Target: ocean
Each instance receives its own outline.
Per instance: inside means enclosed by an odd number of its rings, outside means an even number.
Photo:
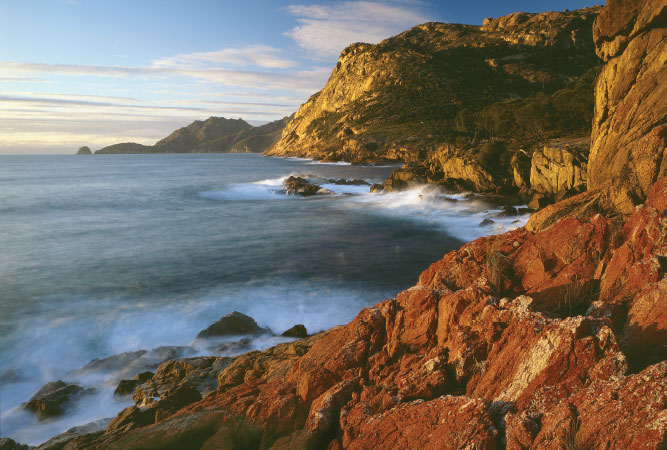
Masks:
[[[364,307],[375,304],[416,283],[419,273],[447,252],[482,235],[498,233],[524,224],[527,216],[497,217],[498,207],[476,194],[437,194],[423,187],[392,194],[370,194],[368,186],[332,184],[327,179],[362,179],[370,183],[382,182],[396,166],[356,166],[241,154],[184,154],[176,155],[0,156],[0,434],[33,446],[73,426],[115,415],[132,400],[113,398],[114,384],[103,377],[75,372],[91,360],[124,352],[166,346],[192,347],[194,354],[205,351],[192,345],[197,332],[234,310],[247,314],[277,334],[300,322],[312,333],[348,322]],[[20,407],[45,383],[61,379],[97,388],[97,392],[81,401],[70,414],[42,422]],[[283,179],[293,173],[318,177],[333,194],[303,198],[287,196],[280,190]],[[255,339],[247,349],[264,349],[288,338],[266,337]],[[492,226],[478,226],[485,217],[494,219]]]

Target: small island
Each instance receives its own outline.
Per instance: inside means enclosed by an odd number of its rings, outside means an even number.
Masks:
[[[79,148],[76,154],[79,155],[91,155],[93,154],[91,150],[88,146],[83,146]]]

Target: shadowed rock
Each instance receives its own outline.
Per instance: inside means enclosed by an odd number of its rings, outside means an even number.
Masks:
[[[285,331],[280,335],[286,337],[304,338],[308,336],[307,331],[305,326],[301,324],[298,324]]]
[[[36,413],[39,420],[43,420],[63,414],[69,405],[82,396],[88,394],[95,392],[95,388],[85,389],[80,386],[72,384],[68,384],[60,380],[48,383],[41,388],[28,402],[23,405],[23,408]]]
[[[219,336],[234,335],[259,335],[269,333],[267,329],[259,327],[254,319],[237,311],[234,311],[203,330],[197,335],[197,339]]]

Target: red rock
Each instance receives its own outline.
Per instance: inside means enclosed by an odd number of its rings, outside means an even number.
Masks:
[[[387,412],[356,421],[348,420],[344,429],[343,448],[352,449],[402,449],[415,448],[427,450],[432,449],[449,449],[472,448],[483,450],[495,449],[496,431],[490,418],[487,404],[481,400],[464,397],[445,396],[429,401],[416,401],[401,405]]]
[[[597,381],[543,415],[541,429],[530,448],[537,449],[555,449],[554,444],[562,446],[566,442],[573,442],[577,446],[568,448],[643,449],[662,449],[667,439],[667,414],[665,410],[665,394],[667,390],[667,363],[663,362],[646,369],[638,374],[617,380]]]
[[[663,278],[660,282],[654,283],[647,286],[636,296],[632,302],[623,331],[621,343],[633,368],[642,368],[648,364],[667,359],[667,279]]]

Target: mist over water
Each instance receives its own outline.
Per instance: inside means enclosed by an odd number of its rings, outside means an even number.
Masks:
[[[297,323],[303,323],[311,333],[350,321],[361,309],[392,296],[415,283],[420,272],[464,241],[524,224],[525,218],[495,218],[493,227],[478,227],[480,220],[493,215],[493,207],[479,197],[454,194],[444,197],[424,188],[393,194],[368,194],[368,186],[323,184],[335,194],[306,198],[285,196],[280,190],[283,178],[296,173],[328,178],[363,179],[371,183],[382,181],[395,167],[363,167],[246,155],[205,155],[0,156],[0,434],[28,444],[38,444],[69,427],[112,416],[132,401],[113,399],[114,379],[102,384],[105,374],[77,375],[74,371],[91,360],[123,352],[164,346],[190,346],[198,332],[234,309],[249,315],[278,334]],[[75,413],[41,423],[20,408],[44,383],[60,379],[98,388],[98,393],[82,401]],[[251,349],[263,349],[286,339],[264,338],[253,341]],[[193,353],[206,353],[195,345]]]

